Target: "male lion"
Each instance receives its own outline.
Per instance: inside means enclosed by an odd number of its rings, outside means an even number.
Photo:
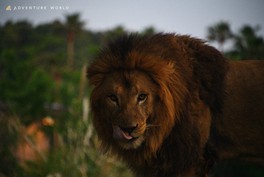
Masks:
[[[119,156],[138,176],[153,177],[185,177],[206,176],[214,163],[216,161],[228,158],[238,158],[264,164],[264,62],[256,61],[233,62],[224,58],[222,54],[212,47],[207,45],[201,40],[187,36],[168,34],[158,34],[151,36],[127,35],[111,43],[101,52],[88,69],[88,76],[90,84],[94,86],[91,96],[91,105],[94,125],[102,144],[102,148],[106,151],[110,151]]]

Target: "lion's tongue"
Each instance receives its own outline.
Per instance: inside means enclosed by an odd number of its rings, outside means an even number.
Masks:
[[[125,132],[118,126],[114,126],[113,129],[113,135],[115,139],[124,140],[122,141],[127,141],[132,139],[134,138],[130,135],[128,134],[130,133]]]

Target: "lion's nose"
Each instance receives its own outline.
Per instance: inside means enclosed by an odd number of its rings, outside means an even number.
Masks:
[[[129,134],[130,134],[137,128],[138,124],[134,125],[136,126],[119,126],[121,130]]]

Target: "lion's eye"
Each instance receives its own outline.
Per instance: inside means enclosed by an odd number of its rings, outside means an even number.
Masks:
[[[112,94],[108,96],[109,99],[114,102],[118,102],[118,99],[116,95]]]
[[[139,102],[145,101],[147,97],[147,94],[139,94],[137,99],[138,99]]]

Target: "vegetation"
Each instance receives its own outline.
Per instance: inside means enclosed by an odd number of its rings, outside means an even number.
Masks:
[[[222,21],[218,23],[217,23],[212,26],[208,27],[207,32],[207,39],[212,42],[217,42],[219,45],[219,50],[223,52],[223,47],[225,43],[231,40],[232,46],[229,50],[225,52],[226,56],[228,56],[228,58],[239,60],[240,59],[264,59],[264,41],[263,36],[259,36],[257,33],[260,28],[259,26],[255,27],[255,28],[248,25],[243,26],[239,31],[235,33],[231,30],[230,25],[226,22]]]
[[[122,25],[108,31],[92,31],[85,29],[78,13],[66,16],[65,21],[55,21],[35,26],[27,21],[10,22],[0,25],[0,126],[0,176],[7,176],[48,177],[59,176],[63,177],[94,176],[110,177],[111,176],[128,177],[132,174],[120,163],[114,157],[104,156],[98,153],[98,142],[92,127],[88,112],[88,104],[89,90],[86,86],[85,73],[85,67],[97,53],[100,47],[110,40],[116,37],[128,32]],[[264,59],[264,45],[263,38],[257,35],[257,29],[247,26],[242,27],[240,31],[236,34],[230,31],[229,25],[225,23],[224,34],[215,28],[209,30],[210,35],[209,40],[217,40],[220,45],[224,45],[225,41],[230,38],[233,42],[233,48],[226,52],[228,56],[234,59],[254,58],[259,59]],[[29,144],[34,145],[34,138],[25,133],[27,127],[37,122],[39,128],[49,139],[49,151],[40,160],[20,162],[16,155],[16,148],[26,139]],[[148,27],[140,34],[151,34],[157,31],[152,27]],[[50,117],[56,123],[52,124],[42,123],[45,117]]]
[[[215,25],[208,28],[208,34],[207,39],[208,37],[209,41],[215,41],[219,43],[220,52],[221,51],[223,51],[223,46],[226,41],[232,37],[232,32],[231,32],[229,24],[226,22],[220,22],[216,24]]]

